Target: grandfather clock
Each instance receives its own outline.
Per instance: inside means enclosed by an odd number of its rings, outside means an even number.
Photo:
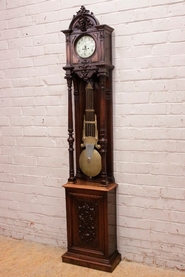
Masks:
[[[112,71],[114,67],[112,64],[112,51],[111,36],[113,29],[107,25],[100,25],[94,14],[87,10],[82,5],[80,9],[73,18],[68,29],[63,31],[66,37],[66,66],[64,67],[68,90],[68,132],[69,154],[69,175],[68,182],[64,186],[66,194],[68,250],[62,257],[63,262],[84,266],[109,272],[112,272],[121,260],[121,256],[117,250],[116,223],[116,185],[113,174],[113,140],[112,83]]]

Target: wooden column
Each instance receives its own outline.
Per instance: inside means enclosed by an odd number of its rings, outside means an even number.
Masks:
[[[68,182],[73,183],[77,182],[76,181],[75,175],[74,172],[74,142],[73,131],[74,133],[73,126],[73,114],[72,95],[72,78],[71,73],[68,69],[66,72],[66,76],[65,77],[67,81],[68,93],[68,132],[69,154],[69,175]]]
[[[99,73],[98,76],[100,79],[100,90],[99,101],[99,105],[101,112],[100,122],[99,131],[99,142],[101,146],[100,151],[102,159],[101,181],[101,182],[104,186],[105,185],[108,183],[107,174],[107,114],[106,95],[106,73],[103,68],[102,72]]]

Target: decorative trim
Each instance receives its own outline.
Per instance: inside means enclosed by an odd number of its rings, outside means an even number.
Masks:
[[[95,69],[91,68],[90,60],[86,60],[86,59],[82,61],[81,62],[82,65],[79,66],[77,71],[76,69],[75,71],[78,76],[86,81],[92,77],[92,76],[96,71]],[[79,62],[80,64],[80,61]]]
[[[93,26],[93,24],[89,18],[86,16],[89,15],[90,13],[88,9],[87,11],[84,6],[81,6],[81,9],[77,12],[77,16],[81,15],[80,16],[79,19],[77,22],[75,26],[75,28],[82,30],[80,31],[85,31]],[[91,13],[92,16],[94,14],[92,13]]]
[[[85,30],[89,29],[93,27],[93,24],[90,19],[85,16],[80,16],[80,17],[75,26],[75,28],[80,29],[82,31],[87,31]]]
[[[99,24],[98,20],[95,18],[93,13],[88,10],[83,6],[81,6],[80,10],[75,14],[77,15],[73,15],[73,19],[70,25],[70,29],[78,29],[82,31],[83,32],[88,30],[89,29],[94,27],[94,26]]]
[[[78,206],[79,227],[79,234],[81,239],[87,243],[93,241],[96,235],[95,221],[96,213],[96,207],[97,203],[96,202],[90,203],[84,202],[83,204],[79,205]]]
[[[85,10],[87,9],[83,6],[82,5],[80,9],[77,13],[77,15],[83,14],[87,13],[85,14],[89,14],[89,10]],[[91,12],[91,14],[92,14],[92,13]]]

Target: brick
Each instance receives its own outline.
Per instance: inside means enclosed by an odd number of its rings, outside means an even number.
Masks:
[[[32,20],[31,16],[27,16],[25,19],[25,17],[13,18],[8,21],[8,24],[10,29],[19,28],[27,26],[30,26],[32,24]]]
[[[44,48],[41,46],[36,46],[32,47],[26,47],[20,48],[20,56],[21,58],[30,57],[40,56],[44,54]]]
[[[169,233],[176,234],[184,235],[184,233],[185,233],[183,224],[178,223],[174,223],[170,225],[169,229]]]
[[[49,116],[51,117],[47,116],[48,117],[42,117],[38,116],[40,117],[34,117],[33,121],[33,125],[36,126],[58,126],[59,124],[59,123],[56,117],[52,116],[54,117]]]
[[[171,210],[169,216],[170,214],[170,219],[172,222],[176,222],[179,223],[184,222],[184,212],[172,211]]]
[[[57,64],[58,60],[58,57],[55,55],[51,55],[47,56],[43,55],[44,56],[34,57],[33,56],[32,60],[34,64],[34,66],[40,66],[53,64]],[[45,46],[44,47],[44,51],[45,53],[45,49],[50,46],[47,46],[49,45]]]
[[[175,16],[184,15],[185,7],[184,3],[182,0],[181,3],[174,3],[174,4],[169,6],[169,11],[168,11],[171,16]],[[173,0],[172,1],[171,3],[173,3]]]
[[[151,173],[154,174],[160,174],[164,175],[165,174],[171,175],[175,175],[179,176],[177,175],[183,176],[184,172],[184,170],[183,166],[181,166],[173,164],[174,165],[168,164],[165,164],[161,165],[152,165],[151,168]]]
[[[13,87],[12,91],[15,91],[16,91],[16,90],[20,92],[20,95],[22,95],[22,91],[25,86],[32,87],[35,85],[35,78],[31,78],[25,77],[27,78],[16,78],[11,80],[12,87]],[[10,91],[11,93],[11,90],[9,90]]]
[[[2,37],[0,37],[0,41],[11,39],[20,37],[19,36],[19,30],[17,29],[18,30],[14,29],[13,30],[11,29],[7,29],[2,31],[1,30]]]
[[[153,0],[151,2],[152,7],[153,6],[158,6],[165,5],[166,4],[166,0],[155,0],[157,1]]]
[[[158,2],[157,0],[154,4],[152,0],[151,7],[147,8],[140,10],[142,9],[136,10],[134,12],[134,16],[137,20],[138,21],[148,20],[161,18],[165,18],[169,16],[168,11],[168,5],[163,5],[163,1],[161,0],[159,0],[159,5],[154,5]]]
[[[37,106],[39,107],[34,106],[36,107],[22,107],[23,115],[26,116],[40,116],[38,115],[44,116],[46,113],[46,109],[43,105],[43,107]]]
[[[33,40],[33,44],[36,45],[47,45],[58,43],[58,33],[57,35],[56,30],[55,28],[55,33],[51,32],[53,33],[49,34],[48,33],[44,35],[38,36],[40,37],[35,37]]]
[[[167,39],[167,35],[166,32],[156,32],[154,33],[148,33],[147,35],[145,34],[139,34],[134,36],[134,45],[138,45],[153,44],[151,45],[156,44],[165,43]]]
[[[11,120],[11,125],[14,126],[28,126],[32,125],[32,121],[33,121],[32,117],[26,116],[28,117],[24,116],[20,116],[22,117],[12,117]]]
[[[36,68],[32,67],[28,68],[28,77],[40,76],[44,76],[48,75],[48,68],[44,66],[40,67],[38,67]]]
[[[10,68],[10,61],[6,60],[2,60],[4,61],[0,61],[0,69],[4,69],[2,70],[9,68]]]
[[[139,0],[136,4],[132,2],[116,2],[116,6],[118,10],[129,10],[144,8],[149,6],[149,4],[148,0],[142,0],[144,1]]]
[[[0,126],[9,126],[10,124],[10,119],[7,117],[1,117],[0,120]]]
[[[30,58],[23,58],[21,59],[15,59],[11,60],[11,68],[18,68],[25,67],[23,68],[27,67],[25,68],[32,67],[33,65],[33,60]],[[20,75],[19,76],[20,78]]]
[[[2,41],[0,45],[0,51],[3,50],[7,50],[8,48],[8,43],[6,41]]]
[[[146,229],[144,232],[144,229],[140,229],[136,228],[138,229],[128,228],[122,228],[121,234],[123,235],[124,233],[124,237],[128,238],[131,236],[128,234],[131,234],[133,239],[148,240],[150,239],[150,231]]]
[[[13,163],[13,159],[11,155],[1,155],[1,163],[4,164],[12,164]]]
[[[14,182],[15,178],[14,180],[14,175],[10,173],[7,173],[1,172],[1,182]],[[3,201],[4,201],[2,198],[0,202]]]
[[[38,127],[28,126],[30,127],[25,127],[23,128],[23,132],[24,136],[30,136],[35,137],[46,136],[47,134],[47,128],[45,127]]]
[[[15,155],[14,156],[14,164],[21,165],[22,165],[26,164],[30,166],[35,165],[37,164],[36,157],[31,156]]]
[[[168,36],[169,41],[172,42],[184,42],[185,40],[185,33],[183,27],[182,29],[174,30],[170,31],[169,35]]]
[[[120,73],[119,79],[120,81],[141,80],[150,79],[152,75],[152,73],[151,69],[141,69],[143,70],[137,69],[133,70],[133,69],[131,70],[126,70],[118,72]]]
[[[14,137],[18,136],[22,136],[22,128],[20,127],[2,127],[1,130],[2,135],[5,136],[16,136]]]
[[[13,100],[14,97],[21,97],[22,95],[22,88],[12,88],[12,86],[10,90],[10,88],[4,88],[4,89],[0,91],[0,95],[5,99],[6,97],[10,98],[10,96]],[[10,110],[9,111],[10,113]]]
[[[60,103],[60,97],[58,96],[54,97],[50,96],[44,97],[46,96],[42,96],[40,97],[36,97],[35,100],[35,106],[58,106]]]
[[[2,145],[10,145],[15,146],[16,142],[15,143],[15,138],[13,137],[7,137],[3,139],[2,137],[1,144]]]
[[[9,39],[8,44],[8,48],[11,49],[24,47],[28,47],[33,45],[33,39],[29,37],[24,37],[26,38],[21,38]]]
[[[56,145],[55,140],[51,138],[47,137],[41,137],[38,139],[39,138],[32,136],[34,137],[30,136],[32,137],[27,138],[29,137],[17,137],[17,145],[22,147],[23,146],[32,147],[34,146],[35,148],[40,147],[55,147]]]
[[[4,98],[6,99],[1,99],[0,102],[0,107],[11,107],[12,105],[12,99],[8,98]]]
[[[12,2],[11,0],[7,0],[6,2],[6,6],[8,9],[17,8],[15,7],[20,7],[22,4],[22,2],[15,0],[17,1]]]
[[[39,13],[35,15],[32,12],[32,18],[34,23],[37,24],[44,24],[58,21],[59,16],[58,15],[58,11],[52,11],[54,12],[40,13]]]
[[[165,67],[163,68],[156,68],[152,70],[152,77],[154,80],[157,79],[171,79],[176,78],[177,74],[178,75],[180,74],[178,73],[176,68],[168,68],[170,67],[166,68]]]
[[[122,117],[121,124],[125,124],[123,125],[130,127],[136,126],[134,127],[144,127],[142,126],[148,127],[153,125],[153,117],[150,115],[145,115],[145,117],[144,117],[141,115],[134,115],[130,114],[132,115],[128,115],[123,118]],[[137,121],[136,119],[137,116]]]
[[[63,81],[61,75],[57,74],[59,75],[49,75],[45,77],[45,75],[42,79],[42,84],[48,85],[49,86],[58,85],[62,84]]]
[[[27,69],[23,68],[17,68],[15,69],[9,69],[5,70],[5,74],[6,78],[14,79],[15,78],[20,78],[22,75],[23,79],[25,76],[25,79],[28,75],[27,71],[28,71]]]
[[[0,79],[0,85],[1,89],[6,88],[10,88],[11,86],[11,81],[8,79],[2,79],[4,80]]]
[[[46,12],[57,11],[55,10],[59,11],[60,9],[60,4],[57,0],[53,0],[55,1],[45,3],[45,2],[40,3],[39,7],[41,11],[45,13]]]
[[[158,115],[160,116],[155,116],[153,122],[153,126],[168,127],[178,127],[182,128],[184,123],[184,115],[170,115],[167,117],[166,117],[162,115]]]
[[[46,33],[46,27],[43,23],[42,25],[38,25],[35,27],[34,25],[27,27],[22,27],[20,31],[21,33],[21,37],[26,37],[30,36],[35,37],[33,36],[43,35],[41,34]]]
[[[120,100],[123,104],[127,103],[131,103],[129,104],[136,103],[134,104],[139,103],[139,104],[144,103],[148,103],[150,100],[150,93],[146,92],[145,92],[141,91],[143,92],[132,93],[134,92],[128,93],[129,92],[124,92],[120,94],[117,95],[118,100],[117,100],[119,104],[120,102]]]
[[[65,127],[64,129],[60,127],[48,127],[47,130],[47,132],[49,136],[60,137],[64,137],[65,131],[65,129],[64,131]]]
[[[164,93],[159,92],[155,92],[151,94],[150,101],[153,103],[167,103],[165,102],[174,103],[180,103],[184,101],[185,97],[185,96],[184,92],[180,92],[177,94],[174,93],[170,91],[165,92],[167,93],[163,92]]]
[[[56,43],[60,42],[61,44],[62,42],[61,47],[63,49],[64,49],[66,45],[64,43],[64,37],[61,37],[61,33],[59,33],[61,29],[61,25],[60,22],[56,22],[54,23],[49,23],[47,27],[47,32],[49,35],[49,36],[53,34],[54,33],[56,33]],[[55,42],[54,38],[52,42],[51,40],[50,43],[55,43]]]

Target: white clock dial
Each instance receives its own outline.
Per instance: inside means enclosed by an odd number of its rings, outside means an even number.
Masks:
[[[96,46],[95,41],[92,37],[88,35],[85,35],[81,37],[77,42],[75,47],[76,51],[76,52],[79,56],[83,58],[87,58],[91,56],[95,51]]]

